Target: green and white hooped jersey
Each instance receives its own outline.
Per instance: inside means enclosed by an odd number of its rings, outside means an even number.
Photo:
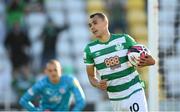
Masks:
[[[116,100],[120,100],[128,98],[134,93],[141,90],[142,88],[142,84],[141,86],[139,75],[135,68],[129,63],[127,55],[128,49],[132,46],[136,44],[137,44],[134,40],[133,38],[126,34],[111,34],[110,38],[107,42],[103,43],[98,40],[93,41],[87,45],[84,51],[84,61],[86,65],[93,65],[96,67],[97,71],[101,78],[102,79],[106,79],[108,82],[108,86],[107,90],[109,98],[109,99],[114,101]]]

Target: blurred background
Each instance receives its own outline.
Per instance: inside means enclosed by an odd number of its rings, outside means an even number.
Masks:
[[[86,44],[93,39],[93,38],[88,28],[88,16],[94,12],[103,12],[108,15],[110,23],[109,30],[110,28],[111,33],[127,33],[133,37],[138,42],[147,45],[151,43],[148,38],[148,19],[147,8],[149,4],[147,0],[0,0],[0,110],[22,110],[18,102],[21,95],[35,82],[43,77],[43,69],[46,62],[50,59],[54,58],[59,60],[63,67],[63,73],[76,76],[80,82],[86,95],[87,101],[87,105],[84,111],[111,111],[112,109],[106,93],[91,86],[88,80],[83,61],[83,50]],[[159,19],[158,23],[159,31],[158,48],[150,52],[158,52],[159,61],[158,80],[153,80],[158,82],[158,105],[160,111],[180,111],[180,63],[180,0],[159,0],[158,3],[159,14],[158,15]],[[148,80],[149,82],[148,69],[147,67],[139,70],[142,79],[146,81],[146,93],[148,100],[152,98],[147,96],[154,91],[149,91]]]

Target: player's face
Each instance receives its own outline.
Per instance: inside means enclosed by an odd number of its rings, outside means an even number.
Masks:
[[[98,16],[97,15],[95,16],[94,17],[89,19],[89,27],[93,35],[98,38],[102,36],[106,28],[107,23],[106,25],[107,21],[106,23],[105,18],[104,20]]]
[[[46,69],[46,73],[51,80],[55,80],[61,76],[61,72],[59,67],[55,64],[50,63],[50,64],[47,65]]]

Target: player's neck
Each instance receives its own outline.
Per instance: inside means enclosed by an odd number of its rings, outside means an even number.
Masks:
[[[53,84],[58,84],[60,80],[60,78],[57,78],[49,81]]]
[[[105,35],[102,35],[99,39],[99,41],[105,43],[103,42],[107,42],[110,38],[110,33],[111,32],[107,31],[103,34]]]

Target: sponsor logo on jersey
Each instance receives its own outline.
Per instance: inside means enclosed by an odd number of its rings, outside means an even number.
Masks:
[[[62,95],[63,94],[65,93],[65,89],[64,88],[60,88],[59,91]]]
[[[61,101],[62,97],[60,96],[53,96],[49,98],[50,103],[51,102],[58,103]]]
[[[113,70],[117,68],[121,67],[120,60],[119,61],[119,56],[115,55],[117,56],[107,58],[104,60],[104,64],[105,63],[107,67],[109,67]]]

